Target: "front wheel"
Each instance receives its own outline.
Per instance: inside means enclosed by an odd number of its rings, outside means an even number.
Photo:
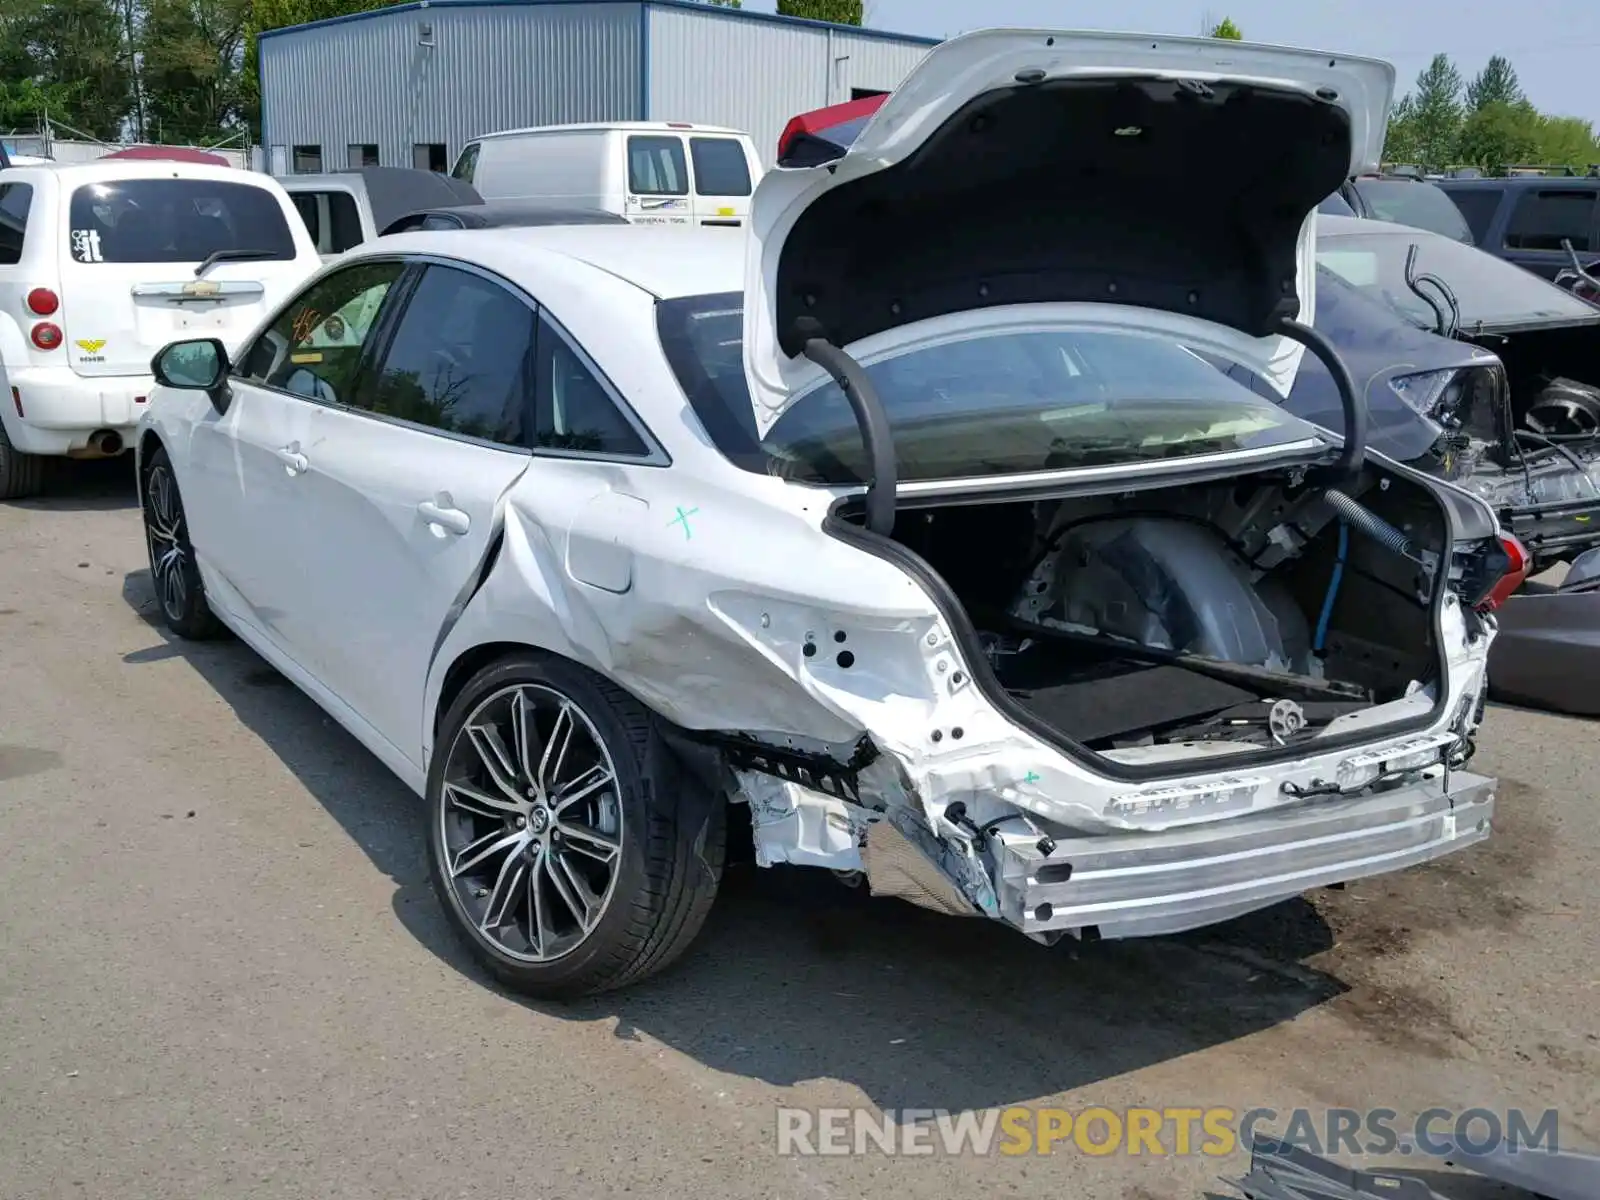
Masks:
[[[529,652],[486,666],[470,681],[447,713],[435,748],[427,785],[431,876],[449,917],[479,962],[502,983],[519,992],[543,998],[569,999],[622,987],[656,973],[682,954],[702,926],[716,892],[723,864],[725,825],[723,801],[682,775],[648,712],[628,694],[573,663]]]
[[[220,626],[208,604],[190,539],[184,509],[170,459],[164,448],[156,448],[145,467],[141,491],[143,516],[153,587],[168,629],[185,639],[198,640],[215,636]]]

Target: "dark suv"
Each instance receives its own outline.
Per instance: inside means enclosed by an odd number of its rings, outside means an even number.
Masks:
[[[1571,260],[1562,243],[1567,239],[1586,262],[1600,252],[1600,177],[1525,176],[1508,178],[1446,179],[1437,183],[1463,213],[1479,248],[1552,280]]]

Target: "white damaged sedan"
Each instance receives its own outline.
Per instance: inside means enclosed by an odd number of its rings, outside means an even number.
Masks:
[[[946,913],[988,917],[1042,940],[1163,934],[1215,922],[1317,887],[1422,863],[1488,837],[1496,785],[1464,770],[1481,716],[1494,606],[1520,580],[1521,550],[1474,496],[1364,452],[1364,409],[1337,357],[1312,329],[1314,207],[1379,151],[1394,76],[1385,63],[1199,39],[1011,31],[967,35],[938,46],[835,161],[769,173],[755,196],[751,237],[600,226],[409,234],[368,242],[327,267],[230,357],[214,340],[169,345],[138,441],[140,488],[154,583],[168,625],[186,638],[229,627],[304,690],[427,800],[434,883],[450,919],[489,971],[528,994],[571,997],[639,981],[679,956],[701,927],[721,877],[729,822],[750,822],[757,862],[815,866]],[[1249,371],[1286,393],[1306,352],[1327,362],[1346,391],[1344,437],[1301,422],[1239,381]],[[1206,181],[1174,204],[1173,180]]]

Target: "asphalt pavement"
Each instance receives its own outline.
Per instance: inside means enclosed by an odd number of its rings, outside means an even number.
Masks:
[[[311,702],[235,640],[196,647],[170,640],[157,623],[127,459],[60,470],[44,499],[0,505],[0,1197],[53,1197],[689,1197],[960,1197],[1197,1198],[1243,1159],[1084,1153],[1067,1143],[1048,1156],[781,1157],[775,1152],[778,1105],[985,1110],[1006,1106],[1305,1107],[1559,1109],[1562,1145],[1600,1144],[1600,810],[1600,729],[1593,723],[1493,708],[1475,767],[1504,780],[1493,840],[1441,864],[1316,894],[1219,929],[1171,940],[1046,949],[998,926],[860,898],[825,875],[732,869],[707,927],[684,962],[644,987],[574,1006],[532,1005],[498,992],[459,951],[428,888],[420,803]]]

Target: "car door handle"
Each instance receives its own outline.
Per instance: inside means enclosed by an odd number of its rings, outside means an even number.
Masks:
[[[285,466],[290,474],[297,474],[305,472],[309,465],[307,458],[298,450],[298,443],[292,443],[288,446],[282,447],[275,451],[276,455]]]
[[[417,505],[417,512],[428,524],[457,535],[464,535],[469,532],[471,524],[470,516],[465,512],[453,507],[442,506],[434,501],[423,501]]]

